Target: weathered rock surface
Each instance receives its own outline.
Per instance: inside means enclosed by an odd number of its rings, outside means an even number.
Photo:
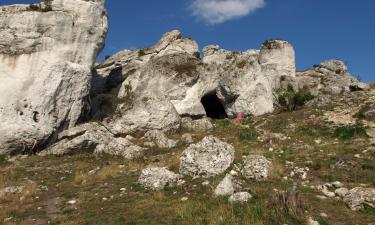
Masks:
[[[235,191],[236,187],[233,176],[229,174],[227,174],[224,178],[218,185],[215,189],[214,191],[214,195],[217,196],[228,196],[232,195]]]
[[[195,144],[190,145],[187,149],[184,150],[180,159],[180,173],[188,175],[194,177],[211,177],[220,174],[224,172],[228,169],[233,162],[234,158],[234,150],[233,146],[218,139],[218,138],[211,136],[207,136],[201,141]]]
[[[189,117],[185,117],[181,119],[181,127],[185,129],[192,130],[209,130],[213,128],[213,126],[210,120],[211,119],[206,118],[198,119],[194,120]]]
[[[153,131],[148,131],[144,136],[145,139],[153,142],[160,148],[172,148],[176,146],[178,142],[174,140],[168,138],[163,132],[156,130],[151,130]]]
[[[89,94],[92,68],[97,56],[103,47],[107,28],[107,18],[103,0],[55,0],[50,2],[50,8],[41,4],[40,9],[33,9],[26,5],[17,5],[0,7],[0,111],[1,118],[0,125],[0,154],[15,153],[30,151],[34,151],[47,144],[47,141],[53,139],[53,134],[66,128],[74,126],[87,111],[87,102]]]
[[[127,104],[123,104],[119,105],[117,112],[119,112],[114,117],[107,121],[108,126],[111,131],[116,134],[130,134],[136,132],[145,132],[149,130],[158,130],[166,132],[177,130],[180,126],[181,119],[179,115],[172,104],[166,100],[155,97],[153,98],[146,98],[140,99],[136,101],[130,106]]]
[[[133,144],[130,138],[126,138],[116,137],[102,124],[98,123],[87,123],[82,125],[72,128],[63,132],[59,134],[58,138],[58,142],[50,147],[44,151],[39,154],[46,155],[50,154],[55,155],[64,155],[69,154],[86,152],[93,153],[105,153],[113,155],[121,156],[127,159],[132,159],[142,157],[146,149]]]
[[[272,163],[264,157],[262,156],[254,155],[250,155],[245,158],[243,163],[242,174],[245,178],[254,180],[259,181],[267,179],[272,169]]]
[[[344,200],[349,207],[353,210],[357,210],[361,209],[366,205],[375,208],[375,189],[369,188],[356,187],[356,188],[351,189],[348,194],[344,197]]]
[[[369,86],[361,82],[350,74],[349,75],[347,67],[344,62],[337,60],[328,60],[314,66],[314,68],[312,69],[297,73],[297,78],[299,89],[303,91],[308,91],[312,94],[316,96],[321,95],[337,95],[346,92],[352,91],[355,89],[368,89]]]
[[[96,79],[100,90],[121,86],[118,97],[123,98],[129,95],[129,89],[137,98],[156,96],[170,101],[181,116],[200,117],[207,115],[206,109],[201,102],[202,98],[208,95],[216,96],[223,106],[227,115],[234,115],[238,112],[249,114],[259,115],[273,111],[273,89],[279,87],[284,79],[295,83],[295,58],[293,46],[284,41],[269,41],[270,45],[263,45],[261,50],[251,50],[244,52],[232,52],[221,49],[217,46],[209,46],[204,49],[204,57],[201,61],[198,56],[198,48],[196,43],[190,39],[182,38],[181,33],[177,31],[173,31],[164,35],[158,44],[152,47],[135,51],[123,51],[97,65],[98,78]]]
[[[246,192],[239,192],[232,194],[229,198],[229,202],[232,203],[242,203],[247,202],[253,197],[250,193]]]
[[[141,175],[138,180],[138,183],[143,187],[147,189],[156,190],[161,190],[165,188],[166,187],[173,187],[177,185],[181,182],[182,176],[174,173],[170,171],[166,168],[165,167],[163,168],[147,168],[143,170]]]

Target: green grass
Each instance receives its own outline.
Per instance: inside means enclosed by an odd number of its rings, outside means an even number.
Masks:
[[[322,217],[318,217],[317,221],[319,222],[319,225],[329,225],[329,224],[326,219]]]
[[[337,127],[334,132],[334,137],[338,138],[342,140],[347,140],[352,139],[358,137],[368,137],[366,130],[366,128],[361,125],[357,124],[358,125],[351,126],[347,126]]]
[[[7,158],[5,155],[0,155],[0,166],[6,165],[8,163]]]

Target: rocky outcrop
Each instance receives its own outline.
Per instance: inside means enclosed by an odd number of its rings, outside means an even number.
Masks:
[[[93,86],[102,87],[94,91],[116,87],[120,88],[117,97],[122,98],[129,96],[129,92],[138,98],[157,96],[171,102],[180,116],[203,117],[209,114],[207,106],[202,103],[202,99],[209,95],[217,99],[218,103],[223,106],[225,116],[232,116],[241,111],[246,115],[250,114],[259,115],[273,111],[274,100],[273,89],[278,87],[285,81],[295,82],[295,59],[293,47],[288,42],[277,40],[266,42],[260,50],[251,50],[244,52],[232,52],[221,49],[217,46],[209,46],[204,49],[204,56],[202,60],[199,58],[198,49],[196,42],[182,37],[180,32],[172,31],[164,35],[157,45],[149,48],[132,51],[123,51],[106,60],[97,66],[98,80],[99,85]]]
[[[218,139],[218,138],[212,136],[208,136],[198,143],[190,145],[187,149],[184,150],[180,159],[180,173],[188,175],[194,177],[210,177],[215,176],[224,172],[230,167],[234,160],[234,150],[233,146]]]
[[[138,183],[143,187],[147,189],[156,190],[162,190],[166,187],[172,187],[183,184],[182,176],[174,173],[170,171],[166,168],[165,167],[163,168],[148,168],[143,170],[141,175],[138,180]]]
[[[351,75],[348,71],[348,69],[344,62],[337,60],[328,60],[314,66],[314,68],[301,72],[297,72],[297,78],[299,89],[302,91],[308,91],[312,94],[316,96],[327,95],[336,95],[340,94],[344,92],[348,92],[363,89],[367,89],[370,87],[366,84],[362,83],[356,78]]]
[[[348,194],[344,197],[344,200],[349,207],[353,210],[357,210],[361,209],[366,205],[375,208],[375,189],[358,187],[350,190]]]
[[[49,141],[54,139],[54,134],[66,128],[75,126],[88,110],[88,100],[90,89],[91,71],[97,56],[103,47],[107,28],[107,18],[103,0],[54,0],[47,4],[31,5],[17,5],[0,7],[0,113],[1,117],[0,126],[0,154],[15,153],[31,151],[35,151],[45,146]]]
[[[244,162],[242,170],[242,174],[245,178],[255,180],[257,181],[266,180],[270,174],[272,167],[272,163],[264,157],[263,156],[253,155],[248,155],[244,160]]]
[[[104,153],[112,155],[121,156],[127,159],[134,159],[143,156],[146,149],[133,144],[132,142],[132,138],[128,137],[125,138],[117,137],[106,128],[104,124],[93,122],[95,123],[87,123],[70,129],[63,132],[58,135],[57,143],[40,153],[42,155],[63,155],[81,153],[85,152],[88,153]]]

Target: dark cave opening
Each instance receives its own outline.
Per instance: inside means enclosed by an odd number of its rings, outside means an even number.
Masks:
[[[217,97],[216,92],[210,92],[202,97],[201,102],[205,109],[207,117],[214,119],[224,119],[228,117],[224,108],[219,98]]]

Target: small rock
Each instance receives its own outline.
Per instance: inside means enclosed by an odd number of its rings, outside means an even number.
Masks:
[[[314,220],[310,217],[309,216],[307,223],[307,225],[320,225],[319,222]]]
[[[77,201],[75,200],[71,200],[67,202],[68,204],[73,205],[77,203]]]
[[[320,213],[320,216],[324,218],[328,218],[328,215],[325,213]]]
[[[344,186],[341,182],[337,181],[336,182],[332,182],[333,187],[338,188],[342,188]]]
[[[181,137],[181,141],[185,143],[190,144],[194,142],[194,140],[191,134],[187,133],[185,135],[184,133]]]
[[[235,184],[234,184],[232,175],[228,174],[225,177],[219,184],[214,191],[214,195],[217,196],[228,196],[233,194],[235,190]]]
[[[142,187],[154,190],[161,190],[163,189],[167,186],[172,187],[177,185],[180,179],[181,181],[182,177],[183,176],[174,173],[170,171],[166,168],[162,168],[148,168],[143,170],[141,176],[139,177],[138,182]]]
[[[188,199],[188,197],[183,197],[182,196],[181,201],[187,201]]]
[[[232,203],[239,202],[241,203],[249,201],[252,197],[252,195],[247,192],[238,192],[236,193],[235,193],[229,197],[229,202]]]
[[[208,181],[204,181],[203,183],[202,181],[202,186],[207,186],[211,183]]]

